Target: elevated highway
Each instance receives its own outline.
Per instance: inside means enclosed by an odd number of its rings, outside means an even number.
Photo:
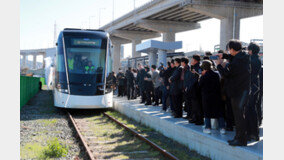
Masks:
[[[142,54],[136,51],[136,45],[142,42],[142,40],[154,38],[162,36],[164,42],[171,42],[175,41],[175,33],[192,30],[200,28],[199,22],[211,18],[216,18],[221,21],[220,44],[220,49],[225,49],[225,46],[229,39],[239,39],[240,33],[240,19],[261,15],[263,14],[263,5],[261,0],[240,1],[226,0],[153,0],[138,8],[111,22],[100,28],[110,33],[114,46],[114,68],[118,69],[120,60],[120,44],[132,43],[132,57],[138,57]]]

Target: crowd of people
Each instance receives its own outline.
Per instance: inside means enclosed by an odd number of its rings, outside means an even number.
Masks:
[[[167,63],[167,67],[160,63],[160,66],[153,65],[149,67],[138,63],[138,69],[130,68],[124,73],[121,68],[116,76],[113,74],[115,85],[118,91],[117,97],[127,96],[127,100],[135,99],[141,96],[141,103],[147,105],[160,106],[162,112],[170,112],[174,118],[183,118],[188,119],[189,123],[193,123],[196,125],[204,125],[203,132],[211,134],[211,118],[218,119],[218,127],[220,130],[220,134],[224,134],[228,131],[233,131],[235,127],[236,134],[233,140],[228,141],[229,145],[236,146],[246,146],[249,140],[259,141],[259,128],[262,122],[262,84],[263,70],[261,62],[258,55],[260,48],[256,43],[250,43],[247,48],[243,48],[241,42],[237,40],[230,40],[226,47],[226,51],[218,50],[218,54],[213,56],[210,52],[207,52],[201,61],[200,55],[193,55],[190,61],[187,57],[176,58]],[[182,116],[186,113],[186,117]]]

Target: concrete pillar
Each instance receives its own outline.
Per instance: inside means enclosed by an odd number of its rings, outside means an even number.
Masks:
[[[233,16],[234,14],[231,16],[226,17],[228,18],[222,19],[221,18],[220,35],[220,49],[224,50],[226,49],[226,45],[230,39],[239,39],[240,37],[240,19],[235,13],[235,16]]]
[[[141,53],[140,52],[136,52],[136,45],[141,43],[141,40],[139,39],[134,39],[136,40],[132,40],[132,58],[139,57],[141,57]]]
[[[112,70],[116,73],[118,73],[119,68],[121,67],[120,58],[121,44],[113,44],[113,59]]]
[[[42,68],[45,69],[45,62],[46,54],[41,55],[43,56],[43,63]]]
[[[175,32],[165,32],[167,33],[163,33],[163,42],[175,42]],[[175,50],[170,50],[167,52],[175,52]]]
[[[150,52],[148,56],[149,56],[149,67],[150,69],[152,65],[157,65],[157,53],[151,52]]]
[[[21,55],[23,56],[22,61],[22,67],[25,68],[26,66],[26,55]]]
[[[162,50],[158,50],[158,65],[159,67],[161,62],[162,64],[163,62],[164,66],[167,66],[167,55],[166,51]]]
[[[167,33],[163,33],[163,42],[174,42],[175,40],[175,32],[165,32]]]
[[[37,60],[36,62],[37,56],[38,55],[33,55],[33,69],[36,69],[36,64]]]

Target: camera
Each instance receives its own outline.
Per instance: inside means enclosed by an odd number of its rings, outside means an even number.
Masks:
[[[220,57],[217,55],[213,56],[210,56],[209,59],[212,60],[216,60]]]

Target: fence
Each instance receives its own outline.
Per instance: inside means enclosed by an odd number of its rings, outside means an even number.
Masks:
[[[39,84],[40,78],[34,77],[20,76],[20,107],[24,106],[39,90]]]

